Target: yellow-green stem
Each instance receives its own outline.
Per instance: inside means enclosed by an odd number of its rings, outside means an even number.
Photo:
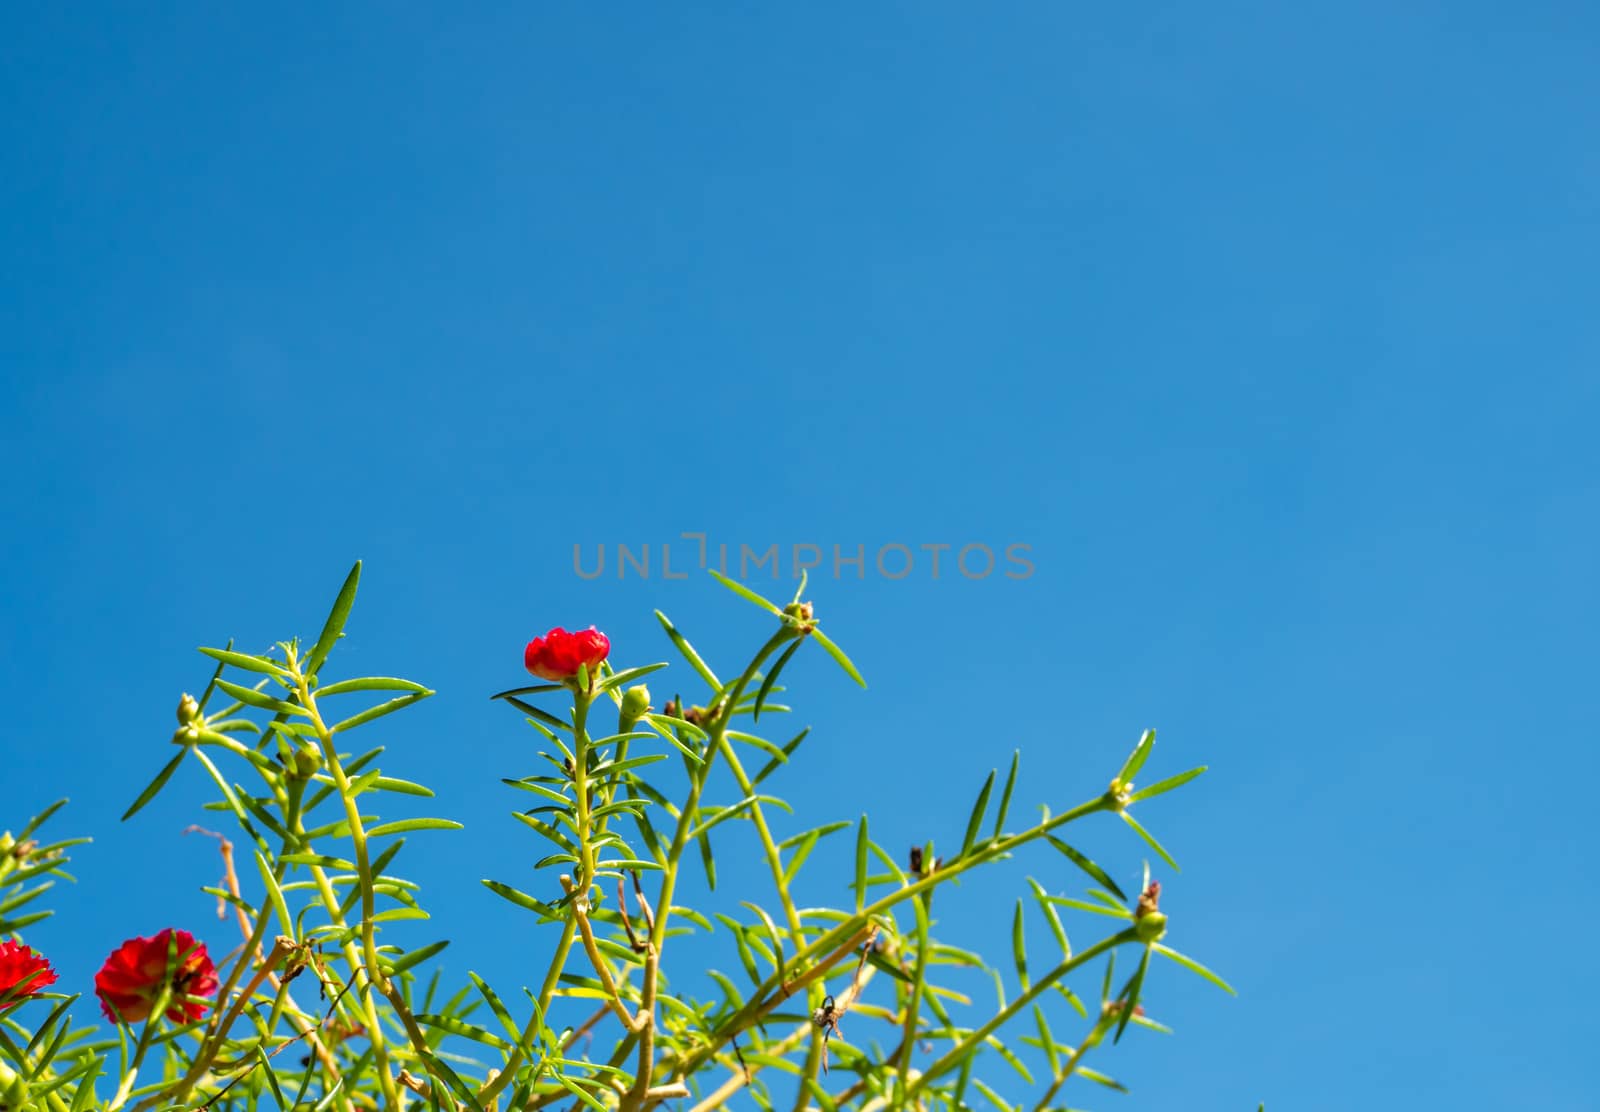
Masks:
[[[946,1052],[905,1088],[905,1099],[909,1100],[929,1083],[961,1062],[997,1030],[1068,973],[1120,945],[1140,941],[1137,931],[1129,927],[1062,961],[988,1021]]]
[[[169,983],[162,985],[137,1041],[134,1056],[111,1101],[107,1106],[106,1112],[115,1112],[127,1101],[149,1048],[152,1035],[171,1002],[172,988]]]
[[[375,994],[388,986],[381,968],[375,940],[375,897],[367,840],[357,801],[350,789],[350,781],[342,766],[333,736],[320,715],[309,682],[292,659],[300,701],[307,712],[321,747],[325,766],[333,780],[343,804],[355,853],[362,908],[360,928],[366,977],[360,993],[380,1084],[387,1106],[395,1110],[404,1106],[396,1080],[390,1073],[387,1043],[380,1025]],[[334,915],[339,904],[325,873],[314,867],[323,901]]]

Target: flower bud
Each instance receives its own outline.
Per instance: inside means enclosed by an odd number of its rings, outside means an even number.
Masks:
[[[197,721],[200,716],[200,708],[198,703],[191,694],[184,693],[181,698],[176,712],[179,725],[187,726]]]
[[[650,708],[650,692],[645,685],[641,684],[626,688],[622,698],[619,717],[619,733],[627,733]]]
[[[1165,935],[1167,923],[1167,914],[1160,912],[1150,912],[1135,919],[1135,929],[1138,936],[1141,941],[1148,943],[1157,941]]]
[[[322,754],[317,746],[308,742],[298,747],[293,755],[292,764],[295,777],[301,779],[308,779],[321,769],[323,761]]]

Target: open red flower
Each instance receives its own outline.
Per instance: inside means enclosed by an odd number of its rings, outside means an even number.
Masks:
[[[57,975],[46,959],[22,943],[15,941],[0,941],[0,1002],[12,1002],[36,994],[57,980]]]
[[[554,682],[564,682],[576,676],[581,666],[586,666],[592,676],[598,664],[607,658],[610,646],[608,638],[591,626],[588,630],[569,633],[560,627],[556,627],[543,637],[537,637],[528,643],[525,652],[525,666],[529,672],[543,679]]]
[[[187,932],[168,928],[151,937],[125,940],[106,960],[94,980],[103,1011],[108,1019],[133,1024],[148,1018],[163,987],[171,987],[171,1002],[164,1015],[172,1022],[194,1021],[204,1016],[208,1005],[188,998],[212,996],[219,986],[216,971],[204,945]]]

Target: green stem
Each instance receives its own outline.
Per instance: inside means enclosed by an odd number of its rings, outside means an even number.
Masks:
[[[387,980],[382,971],[376,946],[375,897],[367,839],[357,801],[350,789],[350,781],[342,766],[332,734],[320,715],[307,677],[302,674],[296,661],[291,657],[299,698],[309,716],[322,750],[325,767],[333,779],[342,802],[354,847],[362,909],[360,926],[366,983],[360,986],[360,998],[365,1015],[379,1081],[387,1107],[397,1109],[403,1106],[398,1084],[390,1071],[388,1047],[380,1025],[375,992],[387,989]],[[336,914],[339,903],[324,872],[313,866],[320,893],[331,914]],[[345,949],[353,967],[357,964],[346,943]]]
[[[1064,1069],[1056,1075],[1036,1106],[1035,1112],[1045,1112],[1061,1087],[1075,1072],[1083,1056],[1094,1046],[1098,1044],[1109,1024],[1106,1019],[1101,1019],[1072,1053]]]
[[[1120,945],[1141,941],[1136,930],[1129,927],[1064,960],[983,1025],[972,1032],[933,1063],[905,1088],[905,1097],[908,1101],[934,1079],[958,1065],[991,1035],[1056,982],[1073,970]]]
[[[914,973],[905,1008],[902,1039],[896,1054],[896,1070],[900,1078],[899,1095],[902,1104],[907,1093],[912,1048],[915,1042],[919,1010],[926,980],[926,967],[929,948],[928,929],[928,917],[931,891],[918,896],[913,902],[916,918],[917,946]]]
[[[569,907],[562,932],[540,990],[537,1009],[529,1018],[516,1045],[498,1074],[479,1088],[477,1095],[480,1103],[486,1107],[510,1085],[525,1059],[523,1046],[533,1045],[539,1034],[539,1025],[545,1020],[577,931],[576,908]],[[578,877],[570,893],[573,904],[580,898],[586,899],[594,872],[593,848],[591,843],[587,766],[589,739],[586,726],[592,695],[588,690],[578,690],[575,694],[572,718],[573,734],[574,783],[576,798],[579,851]]]
[[[151,1037],[171,1001],[172,991],[170,983],[164,983],[147,1018],[137,1042],[135,1052],[127,1072],[123,1077],[114,1096],[106,1108],[106,1112],[115,1112],[125,1104],[131,1092],[150,1045]]]
[[[864,924],[907,899],[955,877],[972,867],[1008,854],[1020,846],[1043,837],[1057,828],[1107,808],[1107,797],[1102,795],[1020,833],[993,841],[987,846],[882,897],[858,913],[812,941],[790,963],[791,970],[819,956],[860,930]],[[710,1042],[687,1055],[682,1071],[686,1076],[713,1055],[729,1037],[738,1033],[775,1004],[777,999],[766,999],[784,987],[774,975],[760,985],[742,1008],[723,1022]]]

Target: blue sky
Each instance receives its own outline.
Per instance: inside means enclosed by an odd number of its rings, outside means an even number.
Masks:
[[[766,636],[761,616],[708,580],[574,575],[573,546],[716,543],[867,549],[866,575],[816,578],[808,594],[872,683],[862,693],[813,653],[787,677],[814,739],[782,788],[806,825],[867,811],[885,844],[958,840],[982,775],[1024,750],[1021,804],[1065,807],[1100,790],[1142,728],[1159,727],[1155,773],[1208,763],[1213,772],[1147,814],[1186,868],[1165,878],[1174,942],[1231,978],[1238,1000],[1166,967],[1147,992],[1176,1037],[1128,1040],[1102,1061],[1133,1094],[1070,1093],[1091,1108],[1583,1107],[1590,1099],[1592,961],[1550,962],[1600,909],[1582,874],[1594,749],[1597,276],[1597,18],[1582,4],[1227,4],[1113,12],[1050,4],[627,8],[348,6],[262,15],[190,5],[10,10],[0,42],[0,373],[5,374],[1,666],[6,826],[69,793],[59,831],[92,833],[54,919],[30,932],[76,990],[118,940],[174,923],[229,939],[196,886],[216,879],[213,850],[178,833],[208,795],[192,768],[130,825],[114,820],[167,755],[173,705],[208,674],[194,646],[312,634],[353,558],[367,568],[342,667],[413,676],[440,695],[380,730],[393,773],[429,781],[467,830],[407,847],[451,952],[510,985],[531,978],[540,938],[476,879],[525,880],[536,849],[497,778],[532,771],[532,733],[485,695],[519,682],[522,642],[553,624],[601,626],[626,665],[669,658],[651,608],[666,609],[725,671]],[[943,936],[1003,955],[1010,901],[1032,874],[1056,892],[1083,887],[1058,859],[1038,854],[940,899]],[[931,575],[922,544],[1029,545],[1030,577]],[[1085,839],[1131,883],[1142,847],[1106,827]],[[920,562],[900,581],[875,574],[871,553],[904,543]]]

